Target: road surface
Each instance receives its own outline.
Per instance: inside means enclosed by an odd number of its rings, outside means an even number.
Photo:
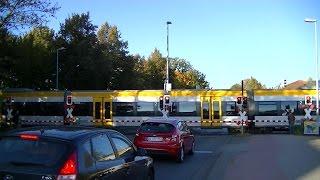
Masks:
[[[274,180],[291,180],[295,179],[316,180],[320,180],[320,138],[313,136],[296,136],[284,134],[278,134],[276,135],[262,135],[234,136],[229,135],[221,136],[196,136],[196,150],[195,154],[191,156],[187,156],[184,162],[180,164],[169,158],[157,157],[155,159],[156,180],[175,180],[179,179],[186,180],[216,180]]]

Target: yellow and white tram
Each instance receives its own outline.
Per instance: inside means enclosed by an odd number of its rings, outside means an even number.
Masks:
[[[118,91],[74,91],[70,92],[56,91],[3,91],[0,97],[5,100],[2,107],[2,118],[9,120],[18,115],[20,125],[61,125],[67,122],[72,122],[83,125],[106,126],[138,126],[144,121],[151,117],[162,116],[161,108],[159,99],[164,96],[163,90],[122,90]],[[187,122],[188,126],[209,127],[218,128],[222,127],[235,128],[250,124],[257,128],[265,127],[270,128],[279,128],[288,126],[288,122],[286,114],[287,110],[292,109],[296,118],[298,124],[305,116],[305,112],[302,105],[306,104],[305,100],[306,96],[314,97],[316,91],[312,90],[258,90],[245,92],[226,90],[174,90],[170,92],[170,117],[178,117]],[[244,97],[248,100],[243,101],[239,103],[239,97]],[[244,109],[245,113],[240,116],[239,109]],[[315,115],[315,109],[310,113],[311,117]]]

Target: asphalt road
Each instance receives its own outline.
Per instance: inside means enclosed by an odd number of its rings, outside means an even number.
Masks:
[[[300,179],[313,180],[320,180],[320,138],[309,136],[296,136],[284,134],[276,135],[262,135],[234,136],[229,135],[221,136],[196,136],[196,151],[194,155],[186,157],[184,162],[180,164],[169,158],[154,158],[155,162],[156,180],[175,180],[179,179],[186,180],[216,180],[269,180],[273,179],[286,180]]]

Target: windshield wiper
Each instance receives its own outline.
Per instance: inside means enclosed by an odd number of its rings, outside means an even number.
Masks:
[[[16,166],[47,166],[45,164],[30,162],[25,162],[15,161],[11,161],[10,163]]]

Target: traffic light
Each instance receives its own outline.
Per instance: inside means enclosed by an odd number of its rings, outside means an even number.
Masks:
[[[237,97],[237,104],[242,104],[242,98],[241,97]]]
[[[248,101],[247,97],[243,97],[243,106],[242,104],[243,108],[247,108],[248,106]]]
[[[307,105],[311,105],[312,104],[312,100],[311,96],[305,96],[305,104]]]
[[[165,95],[164,98],[165,104],[168,105],[170,104],[170,96],[169,95]]]
[[[67,98],[66,104],[68,105],[72,105],[72,96],[68,95]]]
[[[159,101],[160,110],[162,111],[164,106],[164,103],[163,98],[164,97],[160,96]]]

